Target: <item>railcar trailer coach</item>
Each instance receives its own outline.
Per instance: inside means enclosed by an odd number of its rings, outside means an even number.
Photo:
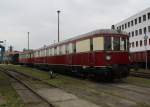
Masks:
[[[98,30],[81,35],[61,42],[57,43],[32,51],[23,52],[19,54],[19,62],[22,64],[26,64],[42,66],[47,66],[49,70],[54,71],[58,71],[63,72],[63,70],[69,72],[77,72],[84,75],[92,75],[100,77],[102,75],[103,77],[116,78],[120,78],[127,77],[129,73],[128,66],[130,62],[129,59],[129,49],[128,45],[129,39],[127,34],[116,30],[108,29],[102,29]]]

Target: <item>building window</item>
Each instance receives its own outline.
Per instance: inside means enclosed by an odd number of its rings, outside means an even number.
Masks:
[[[133,26],[133,19],[131,22],[131,26]]]
[[[124,25],[122,25],[122,30],[124,30]]]
[[[139,34],[142,35],[142,29],[139,29]]]
[[[130,32],[128,33],[129,37],[131,36]]]
[[[141,23],[141,17],[139,17],[139,23]]]
[[[135,33],[136,37],[138,34],[138,30],[136,30]]]
[[[129,43],[129,48],[131,48],[131,43]]]
[[[144,40],[144,46],[147,46],[147,40]]]
[[[117,26],[117,31],[119,29]]]
[[[134,37],[134,31],[132,31],[132,37]]]
[[[125,22],[125,30],[127,28],[127,24]]]
[[[150,19],[150,13],[146,14],[148,15],[148,19]]]
[[[142,45],[142,40],[140,40],[140,48]]]
[[[130,22],[128,22],[128,27],[130,27]]]
[[[146,15],[143,15],[143,21],[146,21]]]
[[[132,46],[134,49],[134,42],[132,42]]]
[[[136,41],[136,47],[138,47],[138,41]]]
[[[150,26],[148,26],[148,32],[150,32]]]
[[[147,31],[146,27],[145,26],[143,30],[144,32],[145,35]]]
[[[119,26],[119,30],[121,30],[121,26]]]
[[[135,19],[135,26],[137,23],[137,19]]]

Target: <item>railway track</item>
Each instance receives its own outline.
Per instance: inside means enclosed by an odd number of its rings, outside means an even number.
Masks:
[[[137,71],[134,71],[130,72],[131,77],[132,76],[144,78],[150,79],[150,73],[148,72],[143,72]]]
[[[15,72],[11,70],[6,69],[2,69],[2,67],[0,71],[4,73],[5,74],[10,77],[10,81],[12,85],[16,90],[23,100],[24,104],[24,105],[31,106],[33,107],[38,105],[40,107],[54,107],[48,100],[44,98],[39,94],[37,93],[33,87],[30,86],[34,84],[31,84],[33,81],[41,81],[35,78],[30,77],[26,75],[24,75],[15,71]],[[26,79],[24,78],[28,79],[28,82],[23,80]],[[29,82],[30,80],[30,83]]]
[[[83,99],[81,99],[74,95],[64,91],[61,89],[53,85],[49,84],[38,78],[33,77],[30,75],[23,73],[20,72],[15,70],[16,69],[8,69],[0,68],[1,69],[3,69],[3,72],[10,77],[15,80],[19,83],[22,84],[30,91],[38,97],[45,103],[47,103],[43,106],[37,106],[40,107],[70,107],[70,106],[75,107],[85,106],[88,107],[100,107],[95,104]],[[36,104],[38,103],[42,103],[41,100],[40,102],[36,102]],[[29,99],[28,97],[27,101]],[[32,107],[34,107],[33,105]]]

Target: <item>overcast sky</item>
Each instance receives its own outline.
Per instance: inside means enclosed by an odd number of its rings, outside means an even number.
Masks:
[[[27,32],[30,32],[30,48],[31,48],[35,49],[43,46],[44,45],[48,45],[52,43],[53,43],[55,39],[57,42],[57,9],[61,10],[60,17],[60,39],[63,40],[81,34],[94,30],[104,28],[110,28],[111,25],[121,21],[126,18],[149,7],[150,7],[150,0],[0,0],[0,40],[7,40],[7,48],[9,45],[13,45],[14,49],[17,50],[22,50],[23,48],[27,48]]]

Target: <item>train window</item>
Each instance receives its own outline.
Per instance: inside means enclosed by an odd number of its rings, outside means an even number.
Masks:
[[[57,55],[57,47],[55,47],[54,50],[54,55]]]
[[[111,41],[111,37],[107,36],[108,37],[104,37],[104,50],[112,50],[111,44],[112,42]]]
[[[85,52],[90,51],[90,39],[85,39],[87,40],[77,41],[76,44],[76,52]]]
[[[69,43],[69,53],[73,53],[73,44],[71,43]]]
[[[104,50],[104,38],[102,37],[97,37],[93,38],[93,49],[94,51],[99,50]]]
[[[55,48],[52,48],[51,51],[51,55],[54,56],[55,54]]]
[[[126,43],[127,45],[126,41],[127,43],[126,38],[121,38],[120,49],[120,50],[124,50],[122,51],[127,50],[126,47]]]
[[[69,52],[69,48],[68,44],[64,47],[66,48],[65,51],[66,49],[66,54],[70,53]]]
[[[113,40],[113,49],[116,51],[120,50],[120,38],[118,37],[114,37]]]
[[[64,54],[62,55],[66,54],[65,45],[62,45],[61,48],[61,54]]]
[[[73,49],[73,53],[76,53],[76,43],[73,43],[73,47],[72,45]]]

